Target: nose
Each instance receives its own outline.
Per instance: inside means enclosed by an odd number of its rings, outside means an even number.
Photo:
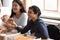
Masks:
[[[13,6],[13,10],[15,7],[16,6]]]
[[[15,6],[15,5],[13,5],[12,7],[14,10]]]

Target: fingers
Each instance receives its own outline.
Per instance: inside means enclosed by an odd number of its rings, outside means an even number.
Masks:
[[[0,26],[0,30],[4,27]]]
[[[9,16],[7,15],[3,15],[1,18],[3,22],[6,22],[8,20]]]
[[[14,19],[12,18],[7,19],[10,21],[14,21]]]

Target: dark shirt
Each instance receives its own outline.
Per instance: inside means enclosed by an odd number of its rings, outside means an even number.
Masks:
[[[25,33],[29,31],[27,30],[31,30],[31,33],[35,33],[35,35],[37,38],[41,38],[40,37],[45,39],[48,38],[49,38],[48,31],[46,26],[43,20],[39,19],[37,19],[34,23],[32,20],[28,22],[27,26],[23,29],[21,30],[18,26],[17,28],[18,32],[20,30],[23,35]]]

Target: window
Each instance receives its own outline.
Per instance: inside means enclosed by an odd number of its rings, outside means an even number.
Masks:
[[[21,0],[25,9],[26,9],[26,0]]]
[[[58,0],[44,0],[44,10],[49,11],[58,11]]]

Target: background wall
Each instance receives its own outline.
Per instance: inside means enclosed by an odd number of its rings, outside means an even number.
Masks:
[[[44,8],[44,0],[28,0],[30,1],[27,0],[27,6],[26,6],[28,10],[28,7],[32,5],[36,5],[41,9],[42,15],[40,16],[45,17],[53,18],[60,19],[60,0],[58,0],[58,12],[49,11],[45,11]],[[53,3],[52,2],[52,4],[53,4]],[[49,4],[49,6],[50,6],[50,5]]]
[[[33,5],[37,5],[40,9],[42,13],[41,17],[46,17],[53,18],[60,19],[60,0],[58,0],[58,12],[49,11],[45,11],[44,8],[44,0],[28,0],[30,1],[26,0],[26,8],[28,11],[28,7]],[[12,1],[14,0],[4,0],[3,3],[3,7],[6,7],[11,8],[12,4]],[[22,1],[23,0],[21,0],[21,1]],[[2,7],[2,9],[3,9],[3,8]],[[2,14],[3,14],[3,13],[2,12]]]
[[[0,19],[1,17],[2,16],[6,14],[10,16],[11,14],[12,2],[14,0],[3,0],[3,4],[1,8]]]
[[[28,10],[29,6],[35,5],[39,7],[41,11],[42,14],[41,17],[51,18],[55,19],[59,19],[59,22],[58,20],[54,20],[42,18],[46,23],[50,24],[54,24],[55,26],[55,24],[59,25],[60,23],[60,0],[58,0],[58,12],[49,11],[45,11],[44,8],[44,0],[26,0],[26,9],[28,13]],[[11,14],[11,10],[12,2],[14,0],[4,0],[3,3],[4,1],[3,6],[1,9],[0,17],[5,14],[11,15],[9,14]],[[60,26],[58,27],[59,29],[60,27]],[[20,0],[22,1],[24,0]]]
[[[11,14],[12,2],[14,0],[3,0],[3,4],[1,8],[0,19],[1,17],[2,16],[6,14],[10,16]],[[24,0],[20,0],[22,1]]]
[[[58,0],[58,11],[56,12],[52,11],[48,11],[44,10],[44,0],[28,0],[30,1],[26,0],[27,2],[26,1],[27,6],[26,4],[27,9],[26,7],[27,11],[29,7],[30,6],[35,5],[39,7],[41,11],[42,15],[40,16],[44,18],[41,18],[46,22],[44,23],[56,25],[60,30],[60,25],[59,27],[60,23],[60,0]],[[54,19],[59,19],[59,21],[57,20],[51,20]],[[51,18],[53,19],[46,19],[47,18]],[[52,2],[52,4],[53,4],[53,3]],[[49,4],[49,6],[50,6],[50,5]],[[45,17],[46,17],[46,18],[45,18]]]

